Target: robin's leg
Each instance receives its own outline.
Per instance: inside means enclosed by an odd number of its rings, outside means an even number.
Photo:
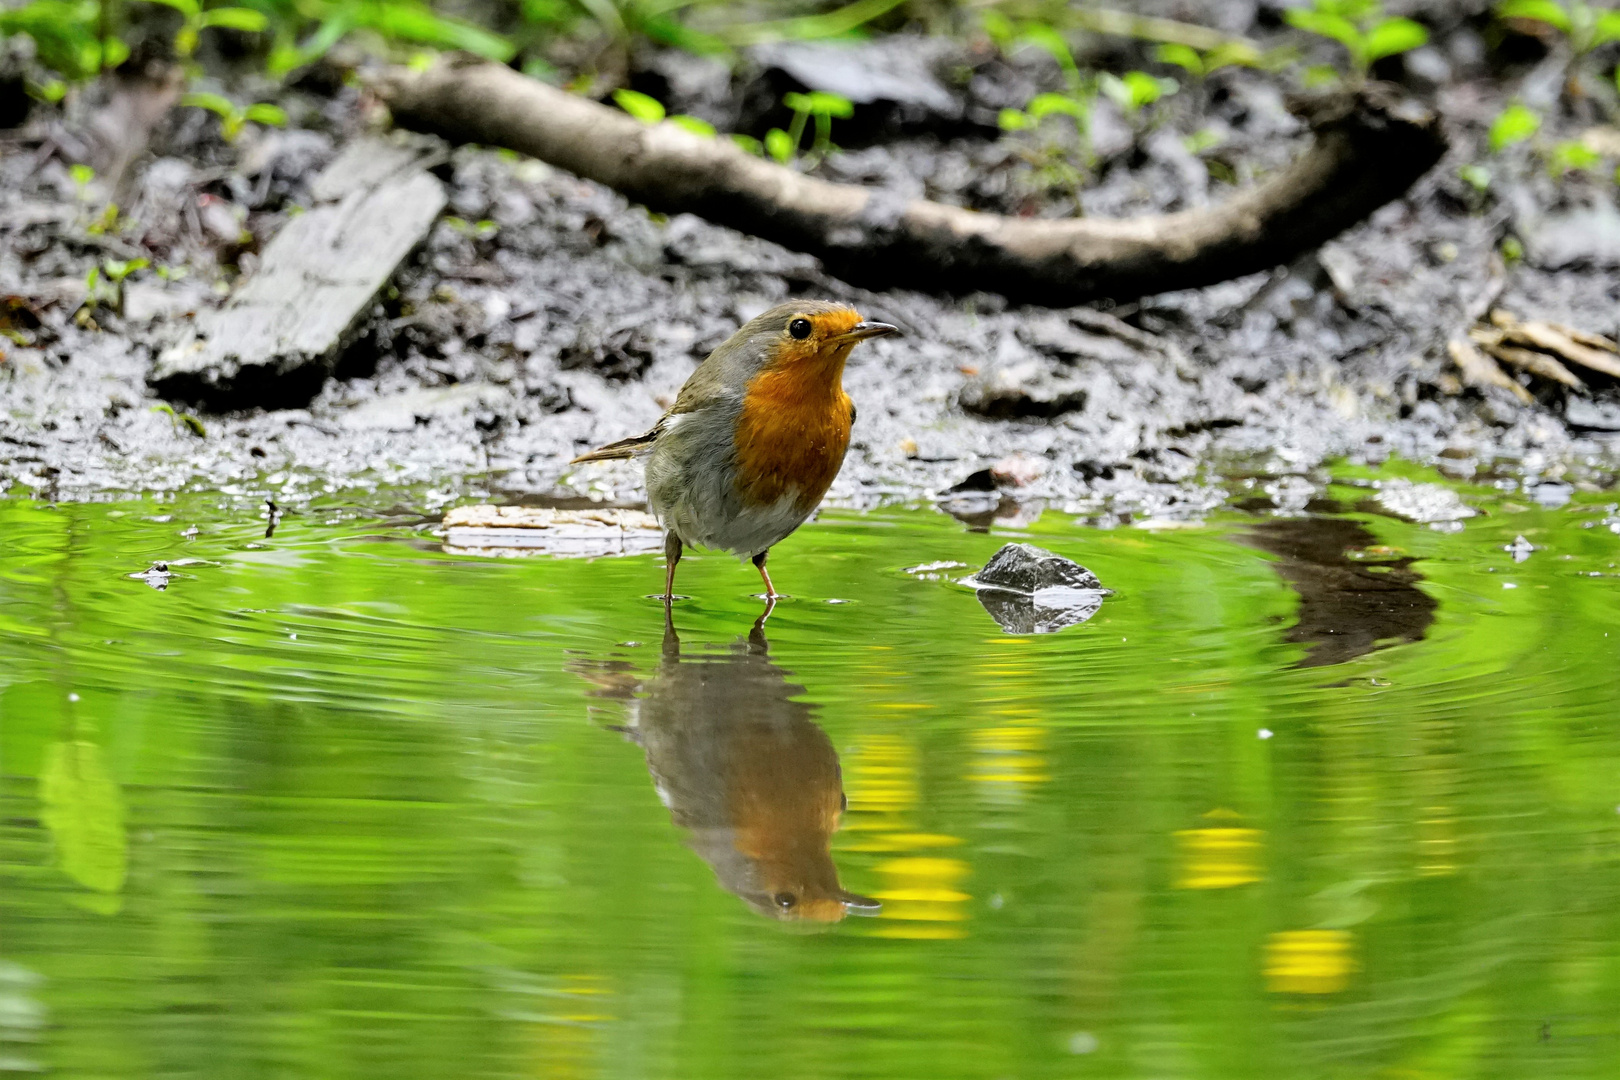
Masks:
[[[762,578],[765,588],[765,595],[767,599],[773,601],[779,597],[775,591],[766,567],[766,562],[768,555],[768,549],[753,556],[752,563],[758,570]]]
[[[682,541],[672,530],[666,533],[665,544],[666,566],[666,586],[663,598],[667,606],[673,599],[673,584],[676,568],[681,557],[683,548]]]

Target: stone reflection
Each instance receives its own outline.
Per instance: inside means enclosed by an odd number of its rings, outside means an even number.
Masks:
[[[1251,530],[1245,541],[1279,557],[1274,569],[1302,598],[1297,622],[1287,633],[1285,641],[1307,645],[1307,653],[1298,667],[1326,666],[1346,662],[1391,642],[1422,641],[1438,603],[1415,586],[1423,577],[1410,568],[1411,557],[1376,557],[1377,538],[1357,521],[1340,518],[1304,518],[1270,521]],[[1364,553],[1364,557],[1353,558],[1351,553]]]
[[[598,696],[620,698],[627,702],[628,723],[618,730],[643,748],[656,791],[678,826],[688,832],[690,846],[711,866],[721,884],[764,916],[786,921],[835,922],[850,912],[875,912],[880,903],[842,888],[830,851],[830,839],[846,806],[838,756],[825,732],[811,720],[812,707],[794,699],[806,693],[769,659],[764,623],[768,608],[745,640],[724,651],[683,654],[678,635],[667,615],[661,664],[651,676],[643,678],[622,662],[577,666],[576,670],[599,686]]]

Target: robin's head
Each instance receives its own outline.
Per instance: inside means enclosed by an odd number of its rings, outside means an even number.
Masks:
[[[813,372],[836,376],[840,373],[853,347],[865,339],[897,333],[898,328],[890,324],[863,320],[860,313],[848,305],[828,301],[796,300],[775,306],[744,325],[727,344],[732,345],[751,362],[754,370],[798,370],[808,377]]]

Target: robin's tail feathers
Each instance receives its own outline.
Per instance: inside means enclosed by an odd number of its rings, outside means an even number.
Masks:
[[[646,433],[614,442],[588,452],[573,459],[569,464],[575,464],[631,458],[651,447],[658,434],[658,428],[654,429]]]

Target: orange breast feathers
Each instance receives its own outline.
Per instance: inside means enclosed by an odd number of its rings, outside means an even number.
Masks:
[[[852,402],[841,386],[841,375],[853,342],[818,349],[815,338],[799,349],[786,348],[748,383],[736,429],[737,485],[745,504],[771,506],[790,493],[797,493],[796,507],[807,514],[817,506],[839,471],[849,443],[852,421]],[[851,327],[860,316],[848,312]],[[838,326],[834,334],[850,328]]]

